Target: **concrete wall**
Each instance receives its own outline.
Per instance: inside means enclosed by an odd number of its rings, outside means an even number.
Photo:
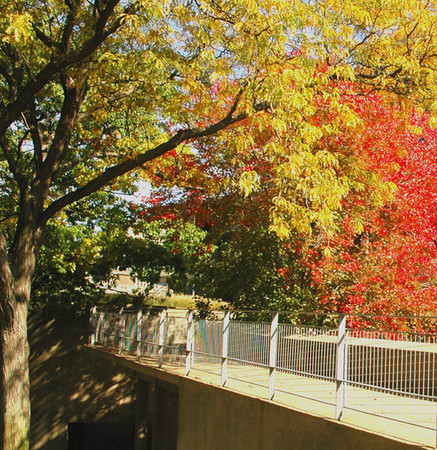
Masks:
[[[424,448],[423,446],[402,442],[343,423],[291,409],[257,397],[235,392],[231,390],[203,382],[195,375],[196,379],[183,376],[183,369],[164,367],[160,370],[154,366],[138,364],[134,358],[126,358],[97,349],[87,349],[105,359],[112,360],[125,367],[136,371],[139,379],[143,386],[137,397],[137,405],[148,405],[141,417],[137,416],[138,422],[143,422],[148,429],[136,449],[141,450],[171,449],[184,450],[294,450],[337,450],[341,449],[368,450],[400,450]],[[177,444],[173,444],[175,436]]]
[[[92,433],[97,434],[107,422],[114,425],[107,427],[111,430],[113,442],[117,441],[117,432],[122,433],[124,428],[135,425],[135,385],[136,377],[134,372],[89,353],[85,353],[83,349],[88,339],[88,316],[66,318],[54,320],[37,313],[29,318],[29,339],[31,348],[30,365],[32,421],[31,425],[31,450],[68,450],[68,423],[91,424],[99,423],[101,428],[95,426]]]
[[[221,449],[244,450],[250,449],[265,450],[301,450],[306,449],[323,450],[356,449],[401,450],[415,448],[421,448],[399,442],[333,421],[297,411],[269,402],[184,378],[179,382],[179,409],[178,450],[207,450]]]

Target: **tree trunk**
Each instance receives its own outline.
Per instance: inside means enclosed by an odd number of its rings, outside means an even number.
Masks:
[[[29,449],[30,409],[29,386],[29,368],[28,364],[29,350],[27,335],[27,315],[31,284],[31,279],[35,263],[34,240],[35,232],[29,232],[17,240],[17,247],[21,252],[15,260],[14,274],[11,270],[6,251],[6,241],[0,232],[0,375],[0,449],[7,450]]]
[[[0,427],[0,448],[6,450],[29,449],[30,411],[29,384],[29,369],[28,365],[29,349],[27,334],[27,302],[17,302],[12,323],[9,327],[1,330],[0,359],[1,374],[0,393],[1,408]]]

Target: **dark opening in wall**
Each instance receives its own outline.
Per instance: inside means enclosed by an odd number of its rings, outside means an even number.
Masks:
[[[154,415],[153,442],[152,449],[176,450],[177,446],[178,420],[178,390],[172,385],[163,383],[156,386],[156,397]]]
[[[68,450],[134,450],[134,425],[130,423],[93,423],[76,422],[68,424]]]

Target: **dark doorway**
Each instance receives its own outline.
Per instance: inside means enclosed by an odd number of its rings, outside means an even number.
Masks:
[[[171,385],[159,384],[156,388],[156,399],[154,415],[153,442],[153,449],[162,450],[176,450],[177,446],[178,418],[178,390]]]
[[[127,423],[93,423],[76,422],[68,424],[68,450],[134,450],[134,425]]]

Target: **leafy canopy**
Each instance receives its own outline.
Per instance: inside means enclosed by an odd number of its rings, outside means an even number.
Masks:
[[[293,229],[310,231],[309,225],[316,222],[325,233],[331,233],[341,201],[356,184],[354,176],[337,176],[338,157],[319,150],[320,140],[334,133],[342,126],[357,127],[360,121],[343,98],[346,82],[358,83],[358,94],[377,88],[418,101],[431,110],[435,109],[435,45],[432,25],[436,19],[433,2],[407,1],[292,1],[172,2],[168,1],[87,3],[76,0],[71,2],[6,2],[0,26],[2,65],[0,81],[0,134],[2,138],[2,204],[7,205],[1,220],[6,221],[26,191],[35,197],[42,225],[63,208],[133,170],[137,175],[152,177],[156,170],[155,164],[146,164],[170,150],[192,151],[190,141],[215,134],[229,125],[251,117],[249,130],[271,130],[271,136],[262,149],[277,168],[278,195],[273,202],[273,230],[284,237]],[[241,188],[247,193],[257,188],[259,181],[255,173],[248,171],[240,179]],[[232,145],[239,149],[251,147],[251,138],[245,134],[232,137]]]

